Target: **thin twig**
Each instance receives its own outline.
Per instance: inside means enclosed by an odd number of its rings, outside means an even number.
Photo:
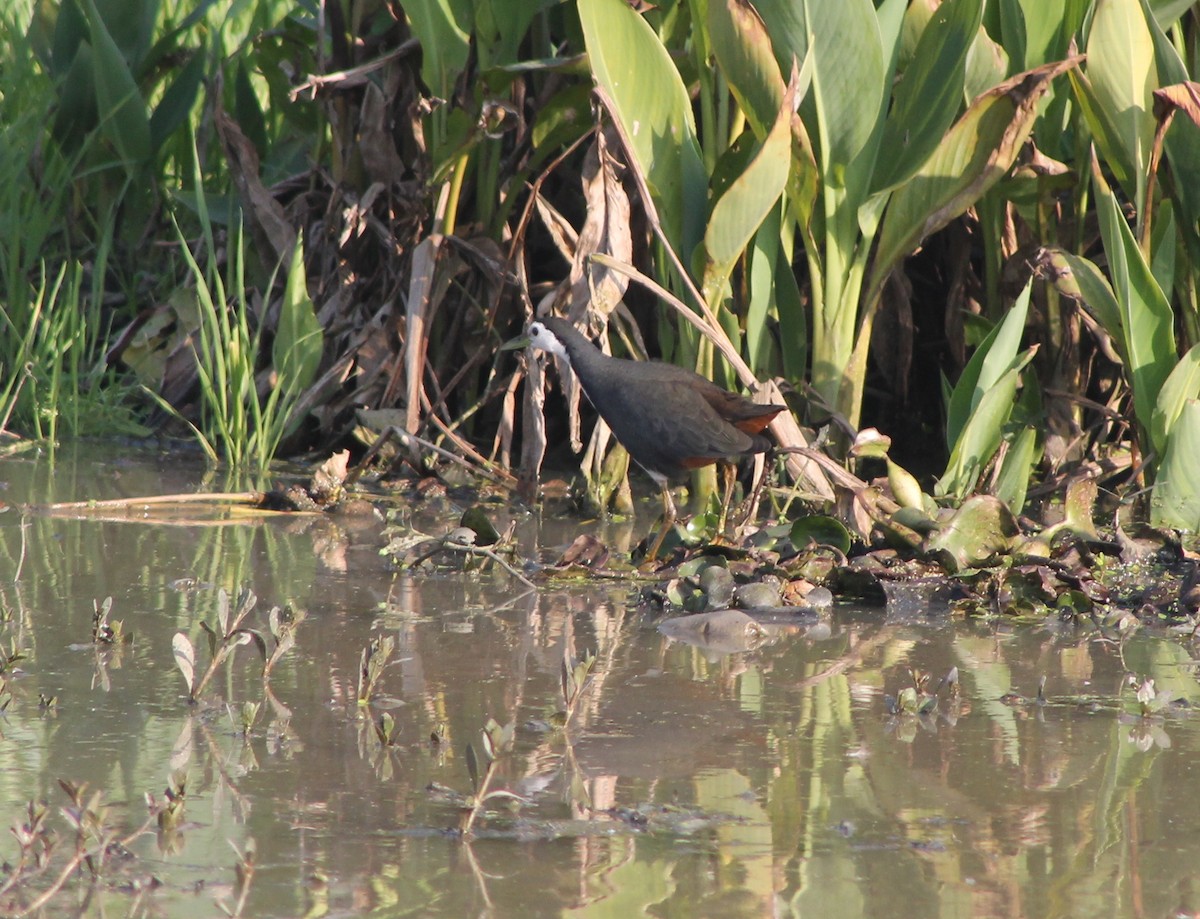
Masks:
[[[458,542],[449,537],[442,537],[436,545],[413,561],[408,567],[415,567],[444,549],[474,555],[481,555],[498,563],[514,577],[530,588],[536,590],[537,586],[490,548]]]
[[[181,505],[200,503],[226,503],[251,506],[262,503],[265,496],[263,492],[245,492],[223,493],[190,493],[136,497],[102,500],[92,500],[58,503],[46,505],[28,505],[27,510],[45,513],[54,513],[60,511],[124,508],[134,509],[146,506]]]

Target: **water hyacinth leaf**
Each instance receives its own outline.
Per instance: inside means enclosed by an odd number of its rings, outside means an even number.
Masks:
[[[152,153],[150,124],[144,101],[131,73],[127,61],[108,30],[93,0],[86,0],[85,12],[87,17],[95,67],[93,71],[99,115],[104,132],[119,153],[127,172],[132,172],[148,160]]]
[[[800,518],[792,524],[790,540],[795,547],[802,548],[811,544],[832,546],[837,549],[844,555],[850,551],[852,539],[850,532],[842,522],[832,517],[821,515],[813,515]]]
[[[1033,427],[1025,426],[1011,442],[1002,462],[993,493],[1001,500],[1016,514],[1020,514],[1024,507],[1029,483],[1037,458],[1036,454],[1037,432]]]
[[[665,233],[686,263],[702,238],[707,207],[707,178],[697,138],[690,96],[666,48],[646,21],[624,0],[579,0],[578,11],[593,74],[612,108],[611,115],[617,120],[647,181]]]
[[[785,96],[774,125],[757,154],[714,205],[705,236],[705,242],[710,264],[704,281],[710,303],[717,292],[724,288],[737,261],[784,191],[788,179],[791,157],[791,119],[796,83],[794,78]]]
[[[1189,349],[1172,371],[1160,390],[1151,422],[1151,432],[1153,443],[1167,443],[1175,424],[1188,402],[1200,398],[1200,343]]]
[[[1064,531],[1087,540],[1095,540],[1099,538],[1094,522],[1095,506],[1098,495],[1098,486],[1095,478],[1090,475],[1078,475],[1068,484],[1063,503],[1063,520],[1047,528],[1040,534],[1040,538],[1049,544],[1057,534]]]
[[[926,549],[952,572],[980,565],[1009,549],[1019,532],[1015,517],[1006,505],[993,495],[973,495],[927,540]]]
[[[914,249],[921,240],[964,212],[1009,171],[1033,126],[1040,102],[1054,78],[1078,64],[1079,56],[1021,73],[977,97],[939,143],[936,149],[914,175],[895,190],[882,225],[867,290],[867,302],[873,301],[896,262]]]
[[[984,397],[1015,364],[1025,326],[1032,284],[1031,279],[1000,323],[996,325],[972,355],[953,390],[947,409],[947,443],[952,448],[956,445],[961,433]]]
[[[1144,214],[1147,171],[1155,129],[1152,92],[1157,86],[1154,46],[1139,0],[1097,0],[1087,42],[1087,74],[1100,110],[1109,115],[1115,138],[1132,170],[1133,185],[1126,188],[1139,215]]]
[[[195,655],[193,646],[185,633],[177,632],[172,641],[173,654],[176,664],[182,675],[190,696],[193,690],[195,671]]]
[[[1100,170],[1098,161],[1093,156],[1092,171],[1101,233],[1108,258],[1113,291],[1120,310],[1126,372],[1133,391],[1135,414],[1143,429],[1149,428],[1160,389],[1176,363],[1176,350],[1173,313]],[[1153,447],[1161,452],[1166,445],[1152,440]]]
[[[491,546],[500,541],[501,535],[495,528],[483,507],[479,505],[473,505],[464,512],[460,520],[460,526],[470,529],[476,535],[475,544],[481,546]]]
[[[1151,523],[1156,526],[1172,528],[1194,533],[1200,531],[1200,478],[1196,474],[1196,459],[1200,454],[1200,400],[1188,400],[1179,415],[1168,439],[1162,462],[1159,468],[1151,498]]]
[[[872,190],[880,191],[898,184],[911,176],[933,151],[953,121],[962,103],[966,58],[981,23],[983,0],[948,0],[940,5],[923,30],[910,63],[897,87],[884,129],[881,150],[885,151],[872,178]]]
[[[907,470],[887,457],[887,479],[893,497],[902,508],[913,508],[925,511],[929,502],[915,477]]]

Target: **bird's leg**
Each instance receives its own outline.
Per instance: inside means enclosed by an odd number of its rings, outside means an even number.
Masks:
[[[674,524],[677,517],[677,512],[675,504],[671,496],[668,483],[664,482],[660,485],[663,500],[664,512],[663,524],[656,537],[643,559],[643,564],[654,560],[667,534]]]
[[[721,503],[718,521],[717,540],[725,540],[730,504],[736,479],[736,467],[728,463],[720,463],[721,474],[724,482],[723,498]]]

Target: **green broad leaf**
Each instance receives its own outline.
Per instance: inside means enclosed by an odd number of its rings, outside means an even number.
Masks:
[[[1133,391],[1135,414],[1140,425],[1149,429],[1160,389],[1177,361],[1173,312],[1134,238],[1133,234],[1100,171],[1098,162],[1093,158],[1092,170],[1098,216],[1114,292],[1120,311],[1127,374]],[[1153,447],[1161,452],[1166,444],[1152,440]]]
[[[1001,41],[1011,60],[1014,67],[1023,70],[1028,68],[1026,52],[1027,40],[1024,13],[1021,0],[997,0],[997,2],[988,4],[988,8],[985,12],[985,20],[994,28],[993,32]]]
[[[100,122],[103,130],[120,155],[127,172],[132,172],[148,161],[152,154],[150,124],[145,103],[131,73],[125,58],[107,29],[96,7],[94,0],[87,0],[86,8],[94,62],[93,75]]]
[[[554,5],[554,0],[474,0],[475,37],[479,50],[480,62],[483,67],[505,66],[517,62],[520,45],[534,17],[543,10]]]
[[[1021,73],[976,98],[917,172],[895,190],[883,221],[867,287],[865,302],[873,302],[892,268],[926,237],[963,213],[1008,172],[1028,136],[1038,112],[1038,104],[1050,86],[1050,80],[1076,65],[1078,57]]]
[[[947,443],[953,450],[961,433],[986,394],[994,388],[1005,374],[1015,366],[1028,311],[1032,281],[1031,279],[1001,322],[994,327],[971,357],[953,390],[947,409]]]
[[[776,120],[786,92],[786,82],[782,76],[766,26],[756,9],[746,0],[712,0],[708,3],[707,20],[710,41],[718,64],[756,136],[761,140],[766,137]],[[807,87],[801,85],[797,94],[802,98]]]
[[[279,380],[279,388],[291,394],[297,394],[312,384],[316,377],[324,349],[323,330],[317,319],[313,304],[308,295],[304,262],[303,234],[298,233],[286,281],[273,347],[273,361]]]
[[[781,75],[790,71],[794,61],[805,61],[810,55],[810,26],[806,17],[805,3],[788,0],[759,0],[752,5],[763,21]],[[769,124],[777,107],[764,110],[770,114],[764,115],[764,125]],[[732,25],[747,25],[741,21],[735,21]],[[716,50],[716,41],[714,37],[714,50]]]
[[[982,397],[954,444],[945,473],[937,483],[935,494],[939,496],[953,496],[960,500],[974,489],[984,468],[999,448],[1004,427],[1011,415],[1021,371],[1033,357],[1037,348],[1030,348],[1022,354],[1013,366]]]
[[[709,294],[722,288],[728,280],[736,263],[760,226],[775,207],[786,187],[791,160],[791,121],[795,89],[794,83],[785,95],[775,123],[757,154],[714,205],[705,236],[705,241],[709,262],[704,285]]]
[[[981,93],[1005,79],[1009,72],[1009,56],[1004,47],[992,40],[985,27],[981,26],[978,30],[967,56],[964,79],[964,97],[968,103]]]
[[[782,206],[777,206],[770,211],[755,235],[747,261],[747,276],[749,291],[745,314],[745,354],[749,363],[759,375],[773,375],[779,372],[778,362],[773,360],[774,347],[767,323],[775,305],[777,269],[780,261],[785,258],[781,236]]]
[[[806,369],[809,350],[808,329],[806,319],[807,302],[801,293],[797,279],[785,252],[782,257],[775,264],[775,307],[778,315],[780,339],[782,343],[781,354],[784,375],[790,378],[802,378]]]
[[[1111,113],[1104,109],[1087,75],[1077,69],[1070,72],[1069,77],[1074,99],[1083,117],[1087,128],[1100,151],[1104,160],[1121,186],[1127,188],[1135,184],[1133,162],[1120,140],[1119,133]]]
[[[1139,0],[1097,0],[1087,41],[1087,74],[1100,110],[1109,115],[1115,138],[1132,169],[1133,185],[1126,188],[1139,215],[1144,214],[1147,171],[1156,124],[1153,112],[1153,90],[1157,88],[1154,42]]]
[[[1111,286],[1098,267],[1088,259],[1055,249],[1049,251],[1050,260],[1056,272],[1055,284],[1064,295],[1080,300],[1110,336],[1122,360],[1126,363],[1124,335],[1122,329],[1121,310]]]
[[[1194,6],[1194,0],[1150,0],[1149,5],[1153,11],[1153,15],[1158,26],[1162,29],[1166,29],[1184,15],[1188,10]]]
[[[206,47],[202,45],[193,51],[186,64],[178,70],[150,117],[151,148],[158,151],[168,138],[186,122],[195,103],[204,76],[207,57]]]
[[[77,46],[75,56],[62,82],[59,97],[59,103],[55,116],[52,129],[54,137],[69,150],[75,150],[98,122],[98,109],[94,79],[95,68],[91,45],[85,41]]]
[[[640,169],[645,175],[665,233],[686,264],[702,239],[707,208],[707,178],[697,138],[690,96],[666,48],[646,21],[623,0],[579,0],[578,10],[594,78],[607,96]]]
[[[966,500],[960,508],[926,541],[926,549],[952,572],[980,566],[1008,549],[1020,532],[1015,517],[1003,502],[991,495],[974,495]]]
[[[1189,349],[1170,373],[1159,392],[1150,424],[1152,442],[1168,444],[1177,420],[1188,403],[1200,397],[1200,344]]]
[[[1079,28],[1088,9],[1091,0],[1019,0],[1024,32],[1024,64],[1026,68],[1058,60],[1067,55],[1069,42]]]
[[[49,44],[49,52],[52,74],[60,79],[74,66],[77,53],[82,43],[90,39],[88,21],[78,0],[62,0],[58,2],[51,0],[39,0],[31,28],[36,24],[40,24],[39,33],[43,35],[48,31],[47,24],[53,23]]]
[[[1158,72],[1158,82],[1162,88],[1155,93],[1157,106],[1164,102],[1164,96],[1174,104],[1186,100],[1188,108],[1178,114],[1190,113],[1190,117],[1174,117],[1165,139],[1165,154],[1174,181],[1170,183],[1173,195],[1179,206],[1179,222],[1186,235],[1196,242],[1195,228],[1200,215],[1200,129],[1192,101],[1194,84],[1188,70],[1172,42],[1164,33],[1159,20],[1148,16]]]
[[[534,163],[540,163],[550,156],[555,155],[592,127],[590,103],[592,92],[591,85],[569,85],[557,93],[538,110],[531,134],[534,151]]]
[[[244,61],[239,61],[235,73],[234,86],[235,102],[234,113],[239,127],[254,146],[260,158],[264,156],[268,149],[267,131],[265,117],[257,94],[250,79],[250,66]]]
[[[1200,531],[1200,478],[1196,474],[1196,459],[1200,454],[1200,401],[1188,400],[1171,431],[1157,475],[1151,498],[1151,521],[1154,526],[1167,527],[1193,532]]]
[[[818,155],[825,184],[839,187],[845,187],[847,170],[863,151],[876,127],[886,90],[884,48],[878,19],[872,0],[842,0],[832,3],[819,0],[803,0],[805,16],[812,42],[813,69],[812,86],[817,118]]]
[[[821,515],[814,515],[799,518],[791,525],[790,542],[799,549],[812,543],[834,547],[844,555],[850,551],[852,540],[850,532],[842,522],[832,517]]]
[[[1170,200],[1162,200],[1157,207],[1151,230],[1150,250],[1152,254],[1151,261],[1151,273],[1159,287],[1169,299],[1175,285],[1177,238],[1174,209]]]
[[[470,0],[410,0],[402,5],[410,27],[420,43],[422,51],[422,78],[433,94],[442,99],[450,99],[455,82],[466,65],[470,49],[469,42],[472,20]]]
[[[136,78],[140,78],[144,75],[142,67],[151,44],[162,0],[93,0],[105,26]]]
[[[896,89],[884,129],[881,148],[885,153],[878,162],[871,185],[875,192],[889,188],[909,178],[934,150],[957,115],[962,102],[967,55],[977,36],[982,16],[983,0],[947,0],[937,10],[922,32],[913,56]]]
[[[995,484],[994,493],[1014,514],[1021,514],[1025,503],[1029,482],[1037,461],[1037,432],[1033,427],[1025,426],[1010,443]]]

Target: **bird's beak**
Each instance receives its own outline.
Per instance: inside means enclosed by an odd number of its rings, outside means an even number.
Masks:
[[[524,349],[530,345],[531,341],[528,335],[523,334],[503,344],[499,349],[501,351],[508,351]]]

